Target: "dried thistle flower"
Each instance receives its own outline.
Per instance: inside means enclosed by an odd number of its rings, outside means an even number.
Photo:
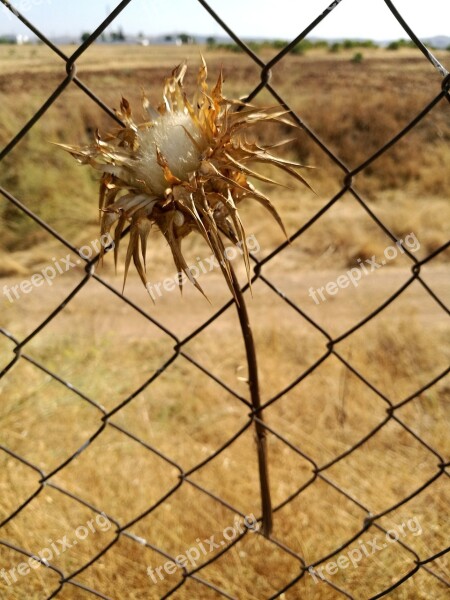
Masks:
[[[198,231],[207,242],[218,261],[230,289],[236,298],[229,262],[223,259],[225,249],[220,233],[225,233],[241,246],[249,278],[249,258],[245,232],[236,206],[245,199],[252,198],[261,203],[274,217],[285,233],[282,221],[269,199],[250,183],[249,176],[265,182],[278,183],[248,167],[251,163],[272,164],[309,187],[306,181],[294,168],[302,166],[275,156],[268,151],[275,146],[263,147],[248,140],[245,134],[249,127],[260,122],[275,122],[292,123],[284,119],[287,112],[278,108],[261,109],[239,101],[226,99],[222,93],[222,72],[211,92],[207,83],[207,68],[203,59],[198,74],[197,89],[190,103],[182,87],[187,64],[179,65],[165,81],[162,104],[155,110],[143,94],[143,107],[148,120],[140,124],[135,123],[128,101],[123,97],[118,115],[125,127],[103,138],[97,130],[93,145],[82,147],[61,145],[82,164],[90,165],[102,173],[100,188],[101,234],[108,234],[114,228],[114,252],[116,266],[121,235],[126,226],[130,224],[130,235],[125,264],[124,285],[132,257],[142,282],[148,287],[146,275],[146,246],[151,227],[155,224],[165,237],[171,249],[177,272],[182,273],[203,293],[202,289],[189,270],[181,250],[181,240],[192,231]]]
[[[130,224],[130,235],[125,264],[124,285],[132,258],[139,274],[153,299],[146,276],[146,249],[148,236],[153,225],[157,226],[169,244],[178,273],[183,273],[203,293],[188,267],[181,251],[181,240],[192,231],[199,232],[210,247],[220,266],[235,300],[246,349],[251,400],[254,412],[262,507],[262,533],[268,537],[272,529],[272,509],[268,471],[266,436],[259,389],[256,351],[244,298],[232,266],[225,258],[225,249],[221,234],[226,235],[241,246],[249,280],[250,276],[249,255],[245,232],[237,207],[242,200],[252,198],[259,202],[269,211],[285,233],[281,219],[269,199],[250,183],[249,177],[271,183],[276,182],[250,168],[250,164],[274,165],[309,187],[308,183],[295,169],[302,166],[273,155],[268,151],[281,143],[266,148],[246,139],[246,129],[261,122],[293,123],[285,119],[286,112],[278,107],[261,109],[246,103],[225,98],[222,93],[222,73],[211,92],[208,86],[206,65],[203,60],[198,73],[197,88],[191,103],[183,90],[183,79],[187,68],[185,64],[179,65],[165,83],[162,104],[155,110],[143,94],[143,107],[149,119],[140,125],[134,121],[129,103],[123,98],[118,114],[125,127],[103,138],[96,132],[94,145],[81,147],[62,145],[82,164],[88,164],[101,172],[100,196],[101,234],[109,234],[114,227],[114,253],[116,266],[121,236],[126,227]],[[184,281],[180,278],[180,290]]]

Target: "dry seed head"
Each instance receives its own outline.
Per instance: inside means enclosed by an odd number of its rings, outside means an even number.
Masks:
[[[229,262],[224,257],[223,233],[241,245],[249,277],[249,258],[245,232],[237,207],[243,199],[253,199],[261,203],[285,231],[279,215],[269,200],[248,181],[249,177],[272,183],[277,183],[250,168],[251,163],[272,164],[309,187],[306,181],[295,169],[302,166],[272,155],[267,148],[246,140],[245,133],[248,127],[260,122],[281,122],[293,125],[289,120],[285,120],[286,112],[278,107],[265,109],[227,99],[222,94],[222,73],[211,91],[208,86],[206,64],[202,60],[197,79],[197,89],[191,102],[187,98],[183,88],[183,79],[187,68],[185,64],[179,65],[165,81],[162,103],[155,110],[144,95],[142,103],[149,120],[139,125],[134,121],[129,103],[123,97],[118,114],[125,126],[103,139],[97,131],[93,145],[82,147],[62,145],[82,164],[88,164],[101,172],[99,203],[102,235],[114,231],[116,265],[122,231],[130,224],[130,235],[125,263],[124,285],[132,258],[143,283],[147,286],[146,269],[146,243],[152,226],[156,225],[168,241],[178,273],[182,271],[203,294],[197,280],[192,277],[181,250],[181,240],[192,231],[200,233],[217,259],[230,289],[234,294]]]

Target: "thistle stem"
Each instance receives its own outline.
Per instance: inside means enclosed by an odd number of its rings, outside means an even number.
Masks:
[[[235,272],[230,262],[229,264],[233,288],[235,295],[235,303],[244,340],[248,367],[248,375],[251,400],[254,412],[257,419],[254,421],[255,425],[259,472],[262,512],[262,532],[264,536],[269,537],[272,530],[272,508],[270,492],[268,469],[266,438],[266,430],[263,424],[263,414],[258,412],[261,406],[256,350],[249,320],[246,304]]]

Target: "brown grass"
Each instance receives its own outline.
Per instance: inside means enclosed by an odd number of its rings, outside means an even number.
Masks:
[[[187,471],[208,457],[248,422],[249,408],[200,371],[182,356],[112,418],[103,432],[0,531],[0,538],[34,553],[93,519],[95,513],[52,486],[60,486],[109,514],[122,526],[143,513],[179,482],[178,468],[116,428],[123,428]],[[369,388],[333,354],[265,411],[267,424],[286,438],[268,437],[272,491],[275,505],[280,505],[314,477],[313,464],[324,466],[358,442],[386,418],[387,401],[399,403],[445,369],[448,363],[446,314],[417,281],[402,296],[361,329],[335,345],[335,352],[354,366],[382,395]],[[448,461],[449,388],[443,380],[403,406],[372,438],[341,461],[325,469],[309,486],[275,513],[274,537],[310,565],[359,532],[368,511],[375,514],[397,504],[437,473],[440,460],[425,444]],[[348,57],[319,54],[288,58],[275,68],[272,83],[311,128],[352,168],[384,143],[438,92],[438,77],[419,55],[374,52],[357,66]],[[92,279],[64,310],[23,348],[26,355],[57,374],[108,411],[119,405],[173,355],[173,341],[154,325]],[[391,242],[350,194],[346,194],[314,225],[262,269],[263,274],[336,339],[389,297],[410,275],[411,261],[400,255],[387,266],[318,305],[307,295],[367,258],[380,257]],[[77,90],[71,86],[1,165],[1,184],[77,245],[97,238],[96,179],[47,142],[87,143],[96,127],[107,130],[112,122]],[[413,231],[421,245],[415,256],[422,259],[445,242],[448,210],[448,105],[441,105],[399,145],[354,180],[375,214],[400,238]],[[195,487],[201,485],[245,514],[260,513],[253,429],[249,429],[215,459],[191,475],[171,497],[129,530],[173,557],[214,534],[219,541],[237,514]],[[22,357],[0,383],[2,444],[48,473],[68,458],[102,426],[102,412]],[[327,339],[259,280],[248,303],[259,355],[263,401],[272,399],[325,354]],[[257,535],[250,534],[197,575],[242,600],[268,598],[301,572],[299,558]],[[112,106],[122,94],[137,104],[142,82],[152,100],[157,100],[164,74],[183,58],[186,49],[173,49],[162,59],[154,48],[126,48],[118,61],[112,48],[94,47],[80,62],[78,75]],[[63,76],[63,66],[43,48],[16,48],[13,56],[0,46],[2,142],[23,125]],[[155,585],[146,574],[147,565],[156,568],[167,560],[159,553],[121,534],[118,543],[76,579],[112,598],[160,598],[181,579],[180,571]],[[2,285],[14,285],[69,252],[1,197]],[[125,289],[132,300],[183,339],[228,299],[227,288],[215,271],[200,280],[212,303],[209,306],[193,288],[167,293],[152,306],[133,273]],[[243,397],[247,397],[245,356],[232,309],[183,347],[183,351]],[[291,234],[309,220],[342,185],[342,172],[301,133],[288,154],[319,167],[308,173],[318,195],[284,189],[270,193]],[[376,521],[385,529],[396,528],[413,517],[420,522],[422,534],[401,539],[423,559],[445,548],[449,529],[443,517],[450,491],[445,474],[409,501]],[[362,600],[387,587],[414,567],[414,556],[397,543],[330,577],[331,581]],[[2,325],[20,340],[32,332],[81,280],[84,271],[79,266],[47,286],[38,287],[12,304],[1,296]],[[38,489],[39,473],[1,451],[0,521]],[[213,77],[223,62],[227,95],[245,95],[258,80],[257,69],[244,55],[206,55]],[[58,585],[58,574],[40,567],[8,588],[0,578],[2,599],[46,598]],[[65,573],[72,573],[114,539],[115,526],[108,532],[97,531],[53,561]],[[260,259],[284,241],[282,234],[258,206],[248,206],[242,211],[248,232],[257,236]],[[398,599],[445,599],[448,588],[428,571],[422,570],[389,596]],[[149,251],[150,280],[157,282],[175,274],[168,251],[155,232]],[[330,600],[341,595],[307,575],[280,598]],[[442,300],[450,294],[445,252],[421,270],[424,280]],[[172,597],[182,600],[219,598],[214,591],[189,579]],[[123,272],[115,275],[109,255],[98,273],[120,291]],[[23,557],[0,544],[0,568],[13,569]],[[191,265],[210,254],[195,236],[187,242]],[[345,549],[357,548],[383,533],[373,526]],[[449,568],[445,556],[427,566],[448,582]],[[58,597],[76,600],[93,597],[67,584]],[[0,336],[2,367],[12,359],[13,342]],[[292,131],[270,130],[264,136],[292,135]],[[197,63],[197,49],[188,49],[191,65]]]

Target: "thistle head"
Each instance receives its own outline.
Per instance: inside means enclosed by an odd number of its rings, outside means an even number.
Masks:
[[[225,98],[222,90],[223,82],[221,73],[213,89],[208,87],[206,65],[203,60],[198,73],[196,92],[189,101],[182,86],[187,64],[179,65],[166,80],[161,104],[156,108],[152,107],[144,94],[142,100],[146,120],[140,124],[134,120],[129,102],[123,98],[117,114],[124,126],[103,138],[97,130],[93,144],[83,147],[62,145],[82,164],[88,164],[101,173],[99,200],[101,235],[113,232],[116,265],[122,232],[129,226],[130,233],[125,263],[124,284],[132,258],[143,284],[148,287],[146,272],[146,255],[147,239],[152,227],[156,226],[167,240],[178,272],[183,272],[201,292],[201,287],[191,273],[181,250],[181,240],[194,230],[200,233],[217,259],[230,289],[234,295],[230,266],[224,255],[223,234],[240,245],[249,278],[249,256],[244,228],[237,207],[243,200],[253,199],[261,203],[272,215],[285,233],[281,219],[269,199],[252,185],[249,178],[272,183],[276,182],[252,169],[252,163],[272,164],[309,187],[306,181],[296,170],[300,165],[273,155],[268,148],[247,139],[246,132],[250,126],[265,122],[293,123],[285,120],[286,112],[278,107],[265,109]]]

